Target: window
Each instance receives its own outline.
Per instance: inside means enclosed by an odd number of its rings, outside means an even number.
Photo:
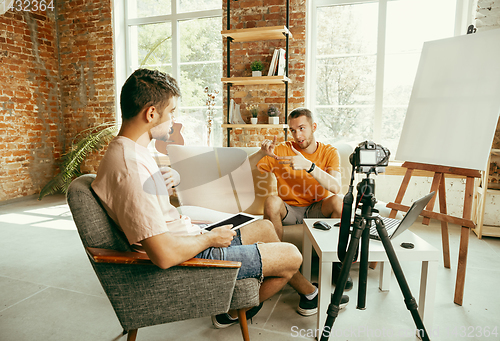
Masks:
[[[212,144],[222,146],[222,85],[220,81],[222,74],[222,39],[220,34],[222,27],[222,0],[115,0],[116,13],[123,13],[123,22],[114,25],[123,28],[122,41],[119,30],[115,33],[117,45],[117,70],[121,57],[126,76],[117,81],[118,94],[125,79],[139,67],[155,69],[171,74],[179,83],[182,95],[177,116],[174,121],[184,124],[183,134],[186,144],[195,145],[207,144],[206,110],[207,112],[205,87],[219,92],[215,108],[215,117],[212,127]],[[124,58],[119,55],[121,51],[124,55]]]
[[[321,141],[332,143],[343,141],[360,143],[365,140],[372,140],[389,148],[394,158],[419,61],[422,46],[425,41],[440,39],[465,33],[467,28],[464,22],[464,13],[470,6],[466,0],[382,0],[378,1],[320,0],[313,0],[309,10],[310,34],[308,38],[310,53],[308,69],[308,105],[315,113],[318,124],[317,138]]]

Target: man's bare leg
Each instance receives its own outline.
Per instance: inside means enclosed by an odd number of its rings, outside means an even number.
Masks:
[[[282,287],[271,289],[266,287],[262,292],[261,301],[263,301],[262,297],[270,297],[279,291],[288,282],[298,293],[306,295],[314,292],[316,289],[298,270],[302,262],[302,256],[297,248],[292,244],[280,242],[272,224],[267,220],[262,220],[245,226],[241,230],[241,238],[243,244],[252,244],[258,242],[265,243],[258,245],[262,258],[264,277],[269,276],[275,277],[283,269],[287,269],[287,276],[290,276],[285,283],[279,283]],[[297,267],[287,268],[289,262],[294,264],[298,257],[299,262]],[[278,286],[278,283],[273,282],[268,285],[274,285]],[[291,275],[288,271],[294,271]],[[274,293],[270,294],[274,289]]]
[[[333,195],[323,200],[321,211],[323,215],[323,216],[333,218],[341,218],[342,211],[343,207],[343,196],[341,195]]]
[[[264,219],[270,220],[274,226],[277,235],[280,241],[283,239],[283,230],[282,219],[286,216],[287,212],[286,208],[282,199],[277,196],[268,196],[264,204]]]

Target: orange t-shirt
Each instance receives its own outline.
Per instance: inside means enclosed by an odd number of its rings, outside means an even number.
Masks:
[[[273,172],[277,180],[278,195],[283,201],[292,206],[308,206],[314,203],[330,196],[330,192],[319,184],[317,180],[305,170],[293,170],[289,164],[279,164],[279,160],[266,156],[259,161],[257,166],[260,171],[269,172]],[[274,152],[276,156],[296,156],[295,152],[291,149],[292,143],[296,150],[299,150],[304,157],[326,172],[333,170],[340,172],[340,158],[337,149],[331,146],[318,142],[318,147],[314,153],[308,154],[304,152],[294,142],[284,142],[275,147]]]

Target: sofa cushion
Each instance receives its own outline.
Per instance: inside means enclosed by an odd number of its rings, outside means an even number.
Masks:
[[[246,152],[252,153],[252,149],[202,147],[169,145],[168,149],[171,166],[181,174],[181,182],[176,189],[177,195],[181,206],[198,206],[222,212],[231,213],[244,212],[256,215],[262,215],[264,200],[268,196],[276,193],[276,182],[272,174],[261,173],[257,170],[251,171]]]

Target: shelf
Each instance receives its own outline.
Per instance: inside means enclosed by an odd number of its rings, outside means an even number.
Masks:
[[[285,124],[222,124],[222,128],[237,128],[248,129],[255,128],[259,129],[263,128],[268,129],[287,129],[289,125]]]
[[[292,35],[289,30],[286,26],[274,26],[272,27],[262,27],[243,29],[229,30],[225,30],[221,31],[222,36],[227,38],[228,37],[233,38],[233,42],[254,41],[263,40],[286,39],[287,34],[292,39]]]
[[[261,76],[259,77],[237,77],[223,78],[220,80],[224,83],[230,83],[234,85],[249,85],[270,84],[283,84],[287,82],[290,83],[291,81],[289,77],[283,76]]]
[[[500,237],[500,227],[494,226],[483,225],[479,231],[477,228],[472,229],[475,234],[479,237],[487,236],[490,237]]]

